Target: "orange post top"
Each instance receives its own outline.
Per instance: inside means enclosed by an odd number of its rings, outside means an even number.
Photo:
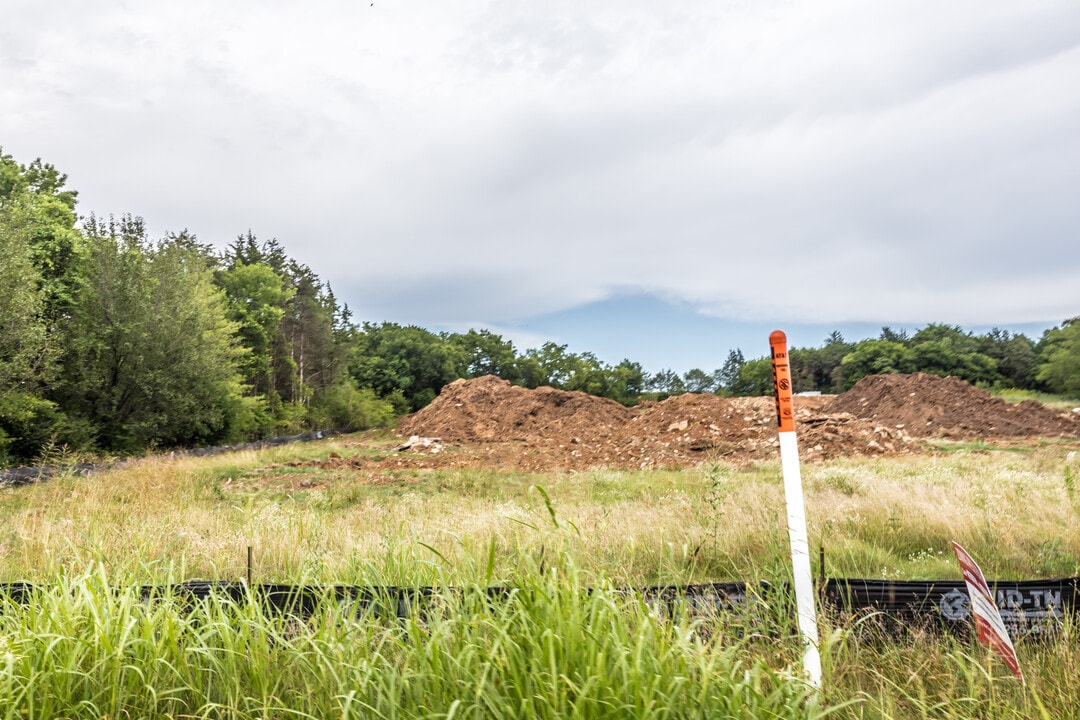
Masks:
[[[793,403],[791,375],[786,336],[784,332],[777,330],[770,334],[770,342],[775,395],[776,397],[777,415],[779,432],[795,432],[795,419]]]

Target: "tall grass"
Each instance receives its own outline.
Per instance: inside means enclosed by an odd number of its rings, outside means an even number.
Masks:
[[[775,461],[739,468],[712,461],[686,471],[598,471],[540,476],[489,470],[346,472],[308,467],[293,461],[338,454],[386,454],[383,446],[348,439],[205,459],[146,459],[93,478],[64,477],[36,486],[0,490],[0,580],[40,582],[33,601],[0,607],[0,718],[61,717],[651,717],[1056,718],[1080,716],[1080,645],[1073,624],[1047,642],[1020,641],[1018,649],[1029,683],[1020,687],[1000,663],[966,639],[929,635],[887,636],[838,619],[823,618],[825,689],[816,695],[797,677],[798,649],[781,606],[747,619],[677,615],[672,622],[613,586],[733,579],[783,581],[788,571],[780,470]],[[828,575],[909,579],[960,577],[947,543],[961,541],[996,579],[1080,575],[1076,445],[1044,443],[1003,452],[984,446],[888,459],[843,459],[803,466],[811,542],[824,548]],[[317,616],[303,621],[264,615],[259,604],[212,599],[190,607],[182,597],[143,602],[137,585],[246,577],[246,547],[255,548],[254,581],[449,587],[435,609],[402,622],[328,603]],[[500,603],[467,589],[493,585],[512,588]]]
[[[875,633],[849,632],[835,642],[828,655],[831,664],[826,693],[832,699],[860,698],[840,711],[841,716],[854,718],[987,719],[1025,718],[1044,720],[1080,717],[1080,677],[1075,670],[1080,659],[1080,649],[1074,620],[1069,617],[1060,633],[1048,638],[1020,640],[1016,645],[1027,684],[1017,681],[993,653],[968,639],[916,632],[897,637]]]
[[[482,592],[446,594],[434,608],[405,620],[356,613],[332,603],[307,621],[265,615],[257,602],[234,604],[213,597],[190,606],[176,597],[143,602],[136,589],[112,590],[109,576],[100,569],[37,592],[29,604],[5,603],[0,614],[0,718],[206,717],[211,718],[453,718],[811,718],[823,715],[816,693],[788,670],[786,655],[747,652],[747,641],[704,632],[699,621],[661,620],[642,601],[602,586],[586,593],[571,565],[524,578],[496,602]]]

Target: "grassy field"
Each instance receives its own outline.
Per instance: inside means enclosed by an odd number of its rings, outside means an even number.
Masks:
[[[788,565],[781,476],[778,462],[737,469],[718,462],[683,471],[589,472],[538,476],[485,470],[351,472],[304,466],[300,461],[342,455],[390,453],[391,440],[369,435],[210,458],[149,458],[92,478],[62,477],[38,485],[0,490],[0,582],[28,581],[47,585],[31,605],[5,605],[0,616],[0,717],[821,717],[1078,717],[1080,644],[1071,623],[1051,641],[1020,643],[1029,685],[1020,687],[1001,664],[967,640],[913,633],[899,641],[836,618],[823,618],[826,689],[816,694],[798,679],[799,647],[782,633],[782,618],[746,625],[738,618],[661,621],[645,605],[613,590],[614,586],[728,580],[785,580]],[[828,576],[910,579],[959,578],[949,541],[967,546],[991,579],[1028,579],[1080,575],[1080,465],[1076,443],[1046,442],[1000,447],[940,442],[926,454],[880,459],[853,458],[803,466],[811,544],[824,549]],[[350,619],[328,610],[308,623],[285,623],[249,607],[209,601],[192,610],[172,601],[141,604],[133,586],[202,578],[234,580],[247,575],[247,547],[252,547],[254,581],[516,588],[512,601],[492,604],[475,595],[446,597],[445,611],[414,620]]]
[[[1009,402],[1017,403],[1027,400],[1033,400],[1047,406],[1058,410],[1069,411],[1080,406],[1080,398],[1071,398],[1067,396],[1047,394],[1035,391],[1011,388],[991,391],[993,395]]]

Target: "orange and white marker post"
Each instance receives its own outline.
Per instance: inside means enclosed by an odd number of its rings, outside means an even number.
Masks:
[[[811,685],[817,688],[821,687],[821,662],[804,501],[796,435],[791,376],[786,334],[777,329],[770,336],[771,353],[779,432],[779,439],[793,567],[798,623],[804,644],[804,669]]]
[[[999,610],[983,574],[978,565],[969,553],[954,541],[953,546],[959,562],[968,592],[970,604],[976,628],[977,639],[995,651],[1019,680],[1026,684],[1016,653]]]

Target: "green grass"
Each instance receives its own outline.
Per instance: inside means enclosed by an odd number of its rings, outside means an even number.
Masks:
[[[794,645],[763,655],[750,647],[752,642],[704,632],[701,623],[659,621],[644,603],[603,586],[587,593],[570,565],[543,574],[521,577],[510,594],[494,603],[481,593],[444,596],[440,611],[404,621],[344,614],[333,606],[306,622],[265,616],[256,603],[237,605],[213,598],[188,609],[170,598],[144,604],[133,590],[110,590],[110,578],[100,569],[39,592],[29,605],[6,604],[0,614],[0,718],[202,717],[225,718],[305,717],[310,718],[669,718],[673,717],[806,718],[821,717],[820,700],[790,667]]]
[[[0,607],[0,717],[801,717],[906,718],[1060,718],[1080,715],[1080,643],[1073,625],[1049,642],[1018,644],[1029,685],[1017,685],[1001,663],[967,640],[918,634],[897,640],[838,618],[822,618],[826,674],[824,692],[815,695],[797,677],[799,647],[786,634],[784,615],[745,626],[739,618],[664,620],[613,586],[732,580],[784,580],[790,573],[779,463],[734,467],[718,462],[687,470],[597,471],[541,475],[491,470],[336,471],[290,464],[338,455],[380,457],[388,453],[388,440],[363,436],[207,458],[148,458],[92,478],[63,477],[38,485],[0,490],[0,582],[27,580],[43,585],[33,604]],[[1016,452],[991,446],[952,447],[949,452],[886,458],[854,458],[802,465],[812,548],[824,547],[828,575],[906,579],[960,578],[949,544],[955,539],[972,552],[992,580],[1080,575],[1077,443],[1043,442]],[[446,611],[405,622],[346,617],[330,608],[304,624],[261,615],[256,606],[211,601],[188,611],[172,600],[143,604],[132,587],[202,578],[233,580],[246,577],[246,547],[255,549],[254,582],[517,588],[511,603],[485,604],[478,593],[450,594],[442,601]]]
[[[947,453],[996,452],[1007,452],[1025,454],[1033,453],[1037,447],[1028,444],[1020,445],[1003,445],[980,441],[956,441],[945,439],[929,439],[924,442],[929,447],[939,452]]]
[[[1009,402],[1018,403],[1029,400],[1033,400],[1057,410],[1071,410],[1080,406],[1080,399],[1059,395],[1055,395],[1033,391],[1011,388],[993,391],[993,395]]]
[[[823,619],[824,683],[820,693],[801,680],[798,648],[782,609],[745,616],[675,614],[673,620],[609,584],[586,586],[569,557],[557,557],[541,572],[536,568],[511,580],[509,593],[494,600],[481,592],[447,592],[423,614],[404,619],[352,612],[348,606],[329,601],[307,620],[264,614],[257,602],[234,603],[215,597],[194,603],[170,596],[143,602],[136,587],[118,586],[101,566],[38,589],[30,602],[0,604],[0,718],[204,717],[213,718],[307,717],[642,718],[1073,718],[1080,693],[1080,642],[1072,621],[1052,640],[1017,644],[1028,685],[1020,685],[996,658],[966,639],[920,633],[889,636],[865,623]]]

